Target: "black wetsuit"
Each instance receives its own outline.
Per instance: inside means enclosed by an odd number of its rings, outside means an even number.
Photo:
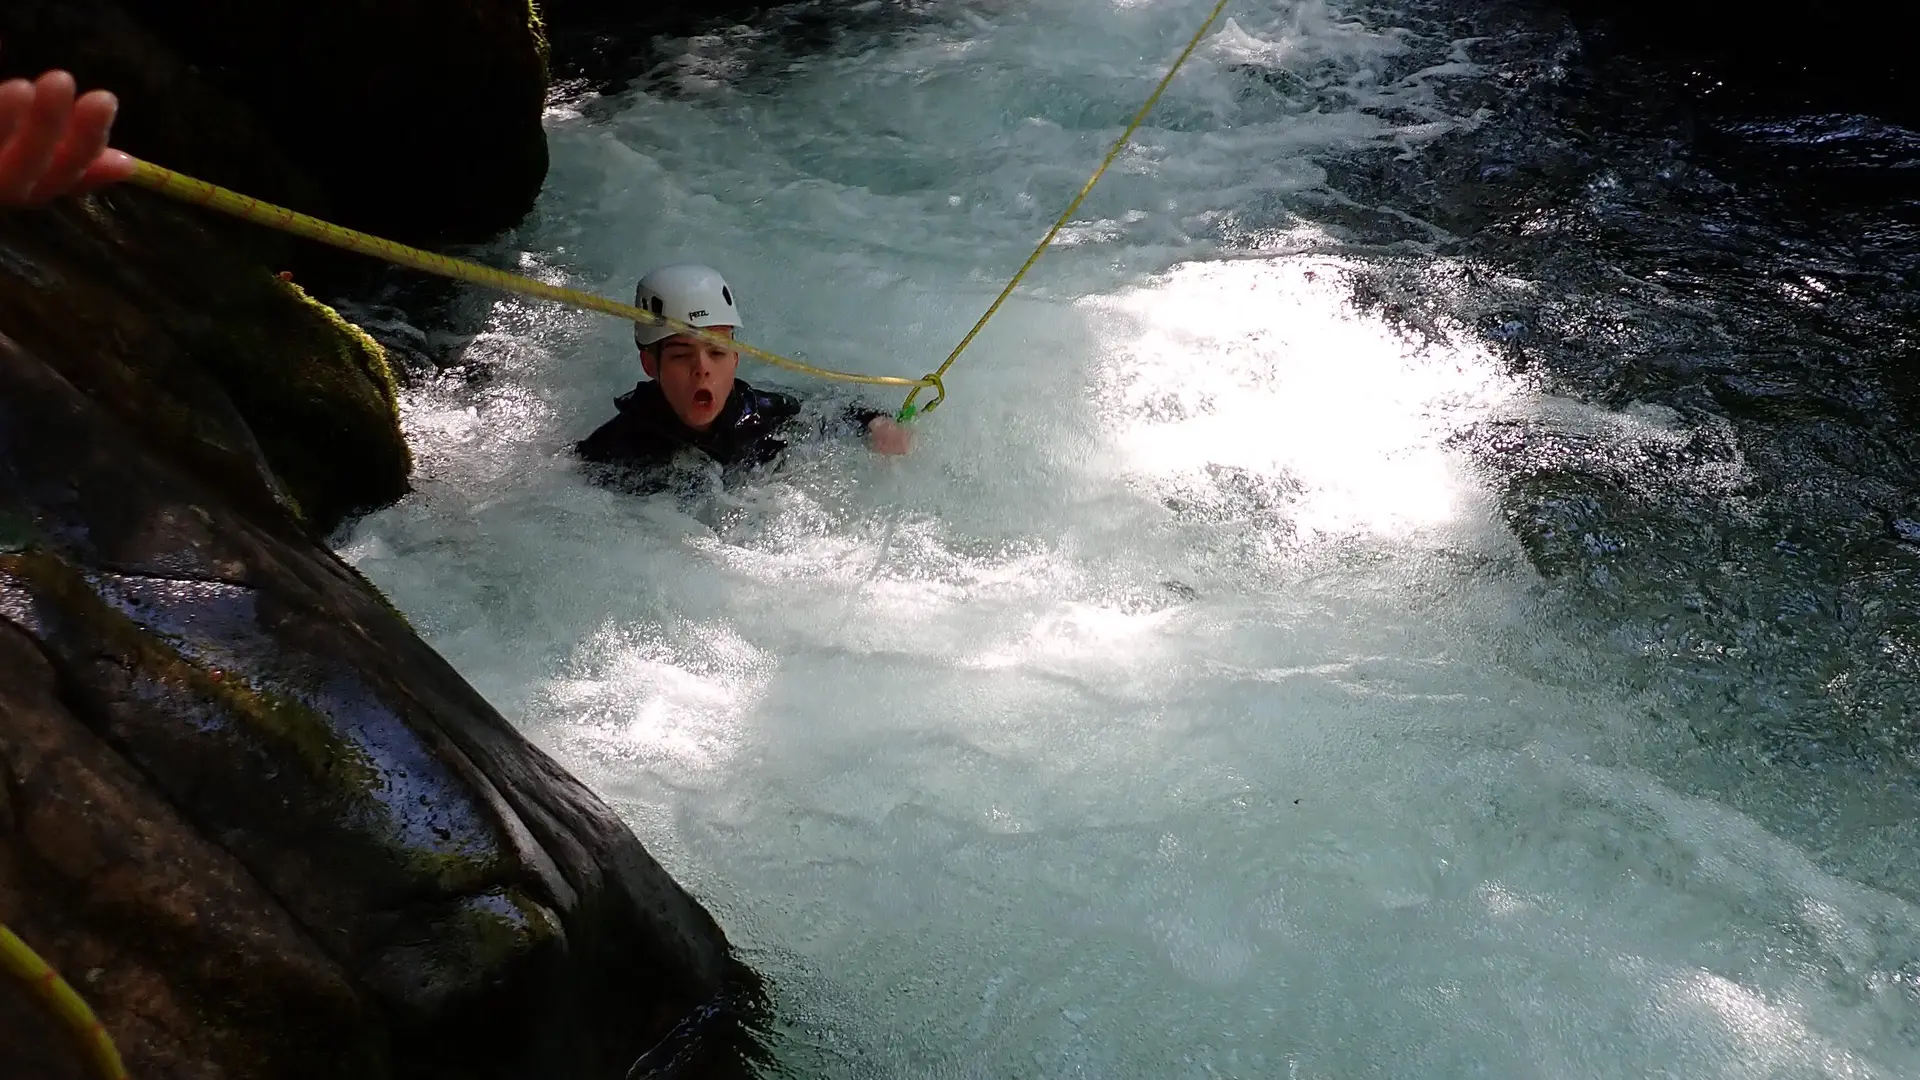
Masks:
[[[687,449],[698,450],[719,463],[728,473],[771,463],[787,446],[788,425],[801,413],[801,403],[790,395],[755,388],[738,379],[710,429],[700,433],[685,426],[673,412],[657,382],[644,381],[614,401],[619,413],[577,444],[575,451],[584,461],[605,467],[600,478],[617,480],[620,486],[638,490],[660,489],[664,484],[643,479]],[[862,431],[883,413],[854,406],[846,410],[841,421],[853,431]]]

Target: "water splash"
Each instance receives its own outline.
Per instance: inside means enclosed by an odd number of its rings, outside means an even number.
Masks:
[[[779,1053],[795,1076],[1506,1075],[1899,1076],[1920,1065],[1915,912],[1895,893],[1861,883],[1719,797],[1738,786],[1661,719],[1687,709],[1642,678],[1633,653],[1567,617],[1510,531],[1473,434],[1517,430],[1528,453],[1584,445],[1633,475],[1698,435],[1668,415],[1598,412],[1544,395],[1462,318],[1356,303],[1378,262],[1413,267],[1437,296],[1474,271],[1445,253],[1446,227],[1328,183],[1356,161],[1413,159],[1450,133],[1478,131],[1502,90],[1475,50],[1382,7],[1357,16],[1314,1],[1234,13],[1039,271],[954,374],[955,394],[905,462],[878,462],[851,446],[810,447],[765,482],[692,499],[631,499],[587,486],[562,452],[638,376],[625,327],[505,300],[468,351],[484,377],[421,385],[405,413],[422,467],[418,492],[361,524],[343,548],[486,694],[613,802],[774,980],[785,1026]],[[1009,8],[961,4],[797,58],[752,31],[677,42],[642,89],[553,111],[554,174],[526,243],[570,283],[619,293],[650,264],[695,255],[723,268],[744,298],[749,338],[857,370],[913,375],[944,356],[1086,173],[1202,7],[1058,0]],[[1838,797],[1883,817],[1912,807],[1908,795],[1860,783]],[[1743,461],[1724,454],[1694,478],[1738,487]],[[1902,850],[1894,832],[1862,858]]]

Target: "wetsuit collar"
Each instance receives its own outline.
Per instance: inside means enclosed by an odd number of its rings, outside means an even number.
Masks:
[[[737,378],[716,418],[705,433],[696,431],[683,423],[668,404],[657,381],[643,379],[632,391],[614,400],[618,411],[632,414],[676,441],[702,449],[709,449],[727,432],[737,427],[750,407],[749,387]]]

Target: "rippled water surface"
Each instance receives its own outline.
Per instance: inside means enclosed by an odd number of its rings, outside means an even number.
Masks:
[[[1859,120],[1685,116],[1651,74],[1590,64],[1565,25],[1503,9],[1308,3],[1235,5],[1055,249],[957,368],[912,457],[883,462],[854,445],[808,445],[759,482],[639,500],[588,485],[564,454],[639,376],[627,326],[490,295],[478,337],[378,327],[456,365],[408,393],[418,491],[357,525],[341,548],[492,701],[614,804],[774,986],[777,1060],[793,1075],[863,1077],[1896,1077],[1920,1074],[1920,923],[1912,733],[1920,531],[1911,430],[1911,231],[1896,165],[1920,159],[1910,134]],[[1075,190],[1210,4],[1039,0],[883,11],[797,50],[780,22],[658,44],[654,70],[622,93],[566,95],[549,113],[554,168],[537,217],[495,257],[556,281],[619,295],[651,264],[692,257],[720,266],[742,297],[749,340],[854,371],[916,375],[939,363]],[[1783,163],[1798,152],[1862,180],[1840,210],[1819,202]],[[831,394],[762,368],[756,381]]]

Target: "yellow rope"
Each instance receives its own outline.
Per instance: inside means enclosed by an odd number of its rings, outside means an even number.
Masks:
[[[667,326],[676,332],[730,348],[776,366],[830,380],[863,384],[919,388],[938,385],[934,380],[856,374],[821,368],[697,328],[631,305],[386,240],[329,223],[289,209],[257,200],[136,158],[131,181],[171,197],[231,214],[244,220],[426,272],[609,314],[632,321]]]
[[[99,1075],[107,1080],[128,1080],[128,1074],[110,1037],[83,999],[27,945],[4,925],[0,925],[0,969],[11,973],[46,1001],[48,1005],[70,1028],[85,1048]]]
[[[1140,126],[1230,0],[1220,0],[1099,165],[1029,257],[964,338],[934,373],[919,379],[855,374],[817,367],[612,300],[385,240],[251,198],[136,158],[131,181],[164,194],[259,224],[418,270],[613,315],[631,321],[659,325],[793,371],[844,382],[911,387],[901,415],[911,417],[920,389],[934,387],[937,397],[920,412],[931,412],[946,397],[942,378],[1040,258]],[[22,940],[0,924],[0,967],[30,986],[76,1033],[105,1080],[129,1080],[109,1035],[82,998]]]
[[[922,382],[939,388],[939,396],[919,412],[932,412],[945,397],[942,377],[968,347],[1050,245],[1150,113],[1177,73],[1195,50],[1230,0],[1218,0],[1211,12],[1102,161],[1036,248],[964,338],[937,369]],[[914,402],[923,386],[915,386],[902,407],[902,417],[914,415]]]
[[[912,418],[920,391],[931,386],[937,396],[919,412],[932,412],[945,398],[944,375],[973,341],[1055,239],[1140,126],[1230,1],[1219,1],[1082,188],[995,300],[936,371],[919,379],[857,374],[822,368],[708,332],[630,305],[378,238],[251,198],[136,158],[131,181],[161,193],[269,227],[418,270],[613,315],[630,321],[664,326],[696,339],[730,348],[775,366],[825,379],[862,384],[911,388],[900,414],[902,419]]]

